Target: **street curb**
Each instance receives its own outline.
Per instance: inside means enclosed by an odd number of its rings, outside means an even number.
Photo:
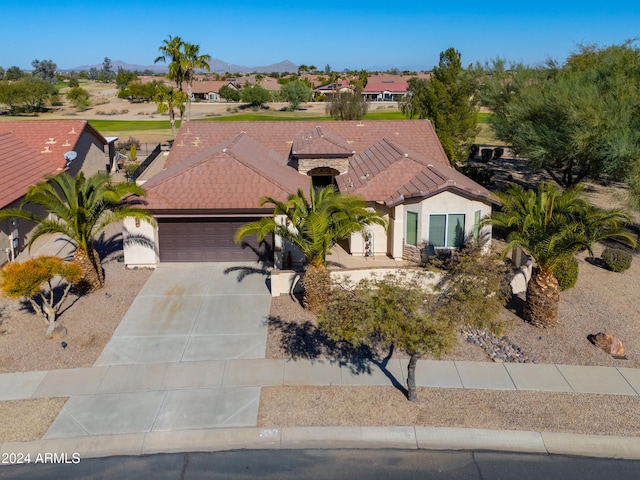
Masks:
[[[596,436],[564,433],[432,427],[305,427],[261,428],[253,427],[192,430],[51,439],[28,442],[6,442],[0,445],[0,464],[11,464],[29,453],[32,463],[40,455],[55,453],[60,458],[71,458],[74,453],[81,459],[115,456],[146,455],[162,453],[189,452],[208,452],[245,449],[365,449],[473,450],[580,456],[640,460],[640,437]]]

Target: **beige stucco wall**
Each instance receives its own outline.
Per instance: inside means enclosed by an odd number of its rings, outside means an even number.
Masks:
[[[476,211],[481,210],[481,218],[483,218],[491,213],[491,205],[477,200],[473,200],[448,191],[439,194],[421,201],[409,202],[404,206],[404,211],[401,216],[397,210],[396,214],[396,218],[402,222],[402,244],[406,235],[406,212],[414,212],[418,213],[418,243],[428,243],[429,221],[429,215],[434,214],[465,214],[465,234],[466,238],[472,238],[474,231],[474,216]],[[485,226],[480,233],[480,237],[490,240],[491,231],[490,227]]]
[[[137,267],[148,268],[155,268],[159,260],[158,249],[158,240],[157,229],[147,222],[141,221],[137,227],[134,218],[126,218],[123,222],[123,240],[124,260],[126,268],[133,268]]]
[[[379,225],[374,224],[364,228],[373,234],[373,252],[374,256],[379,255],[387,255],[389,252],[388,234],[384,227]],[[364,256],[364,241],[362,233],[353,233],[349,240],[350,253],[353,255]],[[374,209],[382,214],[388,224],[390,220],[390,209],[383,205],[375,205]]]
[[[276,297],[302,291],[302,283],[301,281],[304,276],[304,272],[273,270],[270,275],[271,296]],[[350,283],[355,284],[366,278],[381,278],[388,274],[397,274],[401,272],[401,269],[395,268],[374,268],[370,269],[337,270],[329,271],[332,279],[342,284]],[[441,274],[437,273],[431,273],[420,277],[426,285],[436,285],[441,278]],[[422,271],[416,271],[415,273],[425,273]]]
[[[95,136],[86,130],[84,130],[79,139],[75,147],[78,157],[69,165],[69,173],[74,176],[78,174],[80,170],[84,172],[86,178],[100,171],[108,171],[108,166],[110,162],[108,155],[105,151],[105,145]]]
[[[0,266],[10,260],[11,250],[11,231],[12,233],[11,219],[0,220]],[[14,219],[17,221],[18,237],[18,246],[15,252],[15,257],[24,250],[32,234],[36,224],[28,220],[22,219]],[[47,213],[43,208],[31,205],[26,205],[24,210],[29,211],[35,215],[43,218]],[[19,199],[6,206],[7,209],[14,208],[20,208],[22,199]]]

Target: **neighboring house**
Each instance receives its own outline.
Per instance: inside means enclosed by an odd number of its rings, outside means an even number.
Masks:
[[[346,93],[354,93],[355,87],[351,86],[350,80],[338,80],[338,81],[331,83],[321,85],[314,88],[313,92],[315,96],[322,94],[329,98],[335,94]]]
[[[399,78],[398,79],[377,81],[373,80],[369,80],[361,93],[366,101],[397,101],[407,93],[408,87],[408,83],[405,79]]]
[[[397,121],[369,121],[192,122],[181,127],[166,161],[163,171],[144,183],[149,208],[158,220],[157,230],[146,224],[125,223],[125,261],[128,266],[155,266],[157,262],[238,261],[257,260],[257,254],[271,258],[275,250],[276,265],[280,266],[290,249],[277,238],[259,246],[255,242],[237,246],[234,240],[236,230],[246,222],[273,214],[272,206],[260,206],[262,196],[270,196],[282,201],[299,188],[309,191],[310,185],[321,186],[334,183],[341,192],[359,195],[389,220],[389,231],[376,226],[367,231],[364,239],[360,234],[353,235],[344,246],[353,255],[382,255],[419,260],[421,248],[427,243],[437,248],[455,248],[472,235],[490,237],[490,230],[486,227],[480,233],[480,219],[490,213],[492,202],[488,191],[451,167],[430,123],[425,120],[401,120]]]
[[[237,90],[241,89],[234,83],[228,81],[204,80],[199,81],[194,81],[192,87],[192,92],[194,99],[211,102],[218,102],[222,100],[219,94],[220,88],[226,85]],[[187,86],[185,82],[183,85],[183,91],[187,92]]]
[[[260,82],[256,81],[255,76],[250,77],[234,78],[226,80],[195,80],[192,85],[192,93],[194,98],[202,101],[217,102],[224,101],[219,94],[220,88],[226,85],[238,91],[248,84],[259,85],[269,91],[279,91],[281,86],[276,79],[269,77],[263,78]],[[187,84],[183,82],[183,91],[187,92]]]
[[[0,122],[0,203],[0,209],[11,208],[19,208],[28,188],[41,182],[49,175],[57,175],[65,170],[75,176],[82,170],[87,177],[99,171],[108,171],[113,155],[113,138],[108,141],[85,120],[60,120],[44,121],[18,121]],[[14,259],[20,251],[24,249],[34,225],[29,221],[14,219],[0,221],[0,264]],[[33,212],[43,215],[47,212]]]

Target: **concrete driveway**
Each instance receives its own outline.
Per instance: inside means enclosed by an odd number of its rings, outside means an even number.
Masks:
[[[123,319],[102,354],[96,362],[95,366],[206,361],[245,358],[264,358],[266,343],[266,320],[270,306],[270,293],[266,284],[267,275],[257,272],[256,263],[175,263],[159,265],[142,289]]]
[[[50,372],[52,378],[41,381],[38,396],[56,396],[63,390],[70,398],[43,438],[52,439],[121,434],[160,434],[183,430],[256,426],[260,386],[242,384],[235,362],[254,362],[265,357],[267,322],[271,296],[266,284],[267,275],[254,264],[199,263],[195,264],[163,264],[153,273],[131,306],[103,352],[92,368]]]

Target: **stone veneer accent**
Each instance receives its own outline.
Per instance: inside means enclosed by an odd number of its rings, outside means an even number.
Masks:
[[[402,259],[407,260],[417,264],[421,264],[421,248],[412,245],[404,244],[403,245]]]
[[[298,172],[307,175],[312,170],[323,167],[327,168],[331,168],[338,171],[340,174],[347,173],[349,166],[349,158],[298,158]]]

